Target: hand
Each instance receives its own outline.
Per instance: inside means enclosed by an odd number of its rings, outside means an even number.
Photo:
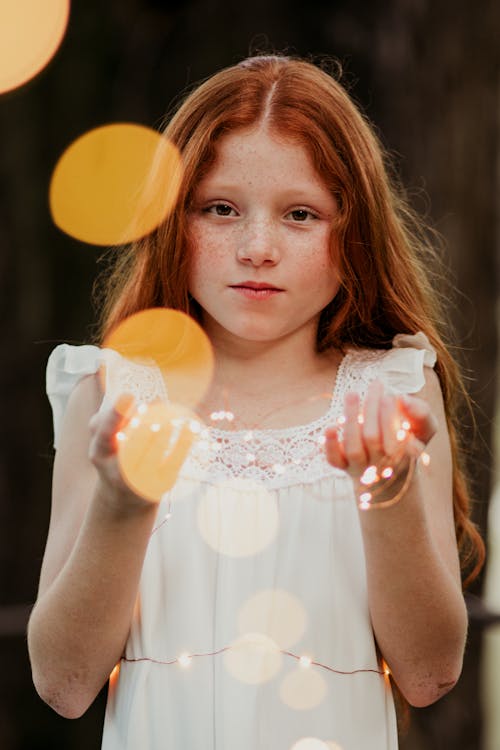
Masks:
[[[113,407],[105,411],[96,413],[91,419],[89,425],[91,436],[89,448],[89,459],[98,471],[101,481],[112,493],[126,496],[136,504],[143,506],[147,501],[132,491],[123,478],[118,459],[118,444],[117,433],[127,425],[135,410],[135,401],[132,395],[123,394],[117,400]]]
[[[397,495],[401,496],[405,481],[419,456],[436,431],[437,422],[425,400],[410,396],[396,396],[384,394],[383,384],[376,380],[369,387],[362,411],[358,394],[350,392],[345,397],[343,425],[329,428],[326,432],[325,452],[329,463],[348,472],[354,480],[356,493],[360,497],[368,489],[366,481],[370,474],[364,474],[369,467],[376,467],[376,471],[370,470],[376,479],[377,502],[388,504]],[[384,487],[384,475],[380,476],[384,468],[394,470],[388,474]]]

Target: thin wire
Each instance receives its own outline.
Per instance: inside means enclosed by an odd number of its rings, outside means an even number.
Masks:
[[[369,668],[360,668],[352,670],[340,670],[320,662],[311,660],[310,664],[321,668],[336,674],[349,676],[360,673],[371,673],[383,676],[388,673],[384,670]],[[130,657],[122,656],[122,661],[131,663],[148,662],[160,665],[170,665],[179,663],[179,657],[169,660],[161,660],[150,657]],[[216,656],[231,649],[231,646],[225,646],[213,652],[194,653],[184,654],[190,658],[212,656]],[[278,652],[299,661],[303,655],[297,655],[292,652],[280,649]]]

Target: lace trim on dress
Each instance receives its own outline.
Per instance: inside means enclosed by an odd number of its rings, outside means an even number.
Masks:
[[[103,349],[106,376],[105,397],[101,408],[107,408],[115,402],[119,395],[126,393],[131,395],[139,402],[151,402],[159,399],[168,401],[168,395],[165,383],[158,368],[154,366],[144,366],[122,357],[115,351],[110,349]]]
[[[346,472],[328,465],[323,450],[325,428],[336,423],[342,412],[345,394],[349,391],[356,391],[363,400],[370,382],[377,378],[384,378],[384,366],[392,371],[395,350],[367,350],[349,349],[340,363],[329,407],[325,414],[310,423],[286,428],[277,428],[236,430],[208,427],[202,430],[180,472],[182,478],[213,483],[241,480],[248,486],[248,482],[263,482],[267,488],[280,488],[298,484],[309,484],[322,479],[333,478],[342,483],[351,482]],[[132,394],[141,402],[167,398],[166,389],[159,370],[122,361],[116,368],[112,366],[107,376],[107,397],[125,391]],[[424,355],[413,349],[414,355]],[[417,382],[411,373],[413,386]],[[423,373],[415,373],[419,379]]]
[[[298,484],[307,484],[328,478],[334,478],[343,484],[351,481],[346,472],[331,466],[326,461],[323,450],[324,434],[327,427],[335,424],[342,413],[345,394],[350,390],[355,390],[364,398],[369,383],[379,375],[381,352],[349,350],[340,363],[333,392],[328,410],[323,416],[307,424],[278,429],[227,430],[213,428],[206,431],[201,440],[194,448],[180,473],[185,478],[221,482],[235,479],[263,482],[267,488],[276,489]]]

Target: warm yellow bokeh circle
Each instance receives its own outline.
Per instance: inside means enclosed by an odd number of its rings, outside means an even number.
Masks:
[[[327,684],[320,672],[310,667],[304,667],[300,665],[285,676],[280,686],[279,691],[282,701],[291,708],[298,711],[304,711],[312,709],[322,703],[327,693]]]
[[[299,599],[283,589],[266,589],[257,592],[243,603],[238,612],[238,627],[241,632],[261,632],[268,636],[283,649],[291,648],[302,636],[307,626],[307,612]]]
[[[310,737],[305,737],[297,742],[292,746],[291,750],[329,750],[328,744],[316,738]]]
[[[200,402],[212,381],[214,366],[214,356],[211,344],[203,329],[188,315],[179,311],[167,308],[151,308],[139,312],[123,320],[104,340],[103,347],[117,351],[120,355],[136,364],[158,368],[164,382],[169,401],[193,408]]]
[[[119,465],[124,479],[132,490],[141,496],[153,501],[159,502],[164,494],[175,484],[180,469],[185,460],[193,442],[203,427],[195,415],[183,407],[163,402],[140,405],[125,427],[117,433]]]
[[[261,483],[250,480],[230,480],[214,486],[208,486],[206,491],[200,499],[197,512],[197,525],[201,536],[210,547],[220,554],[238,558],[256,555],[270,545],[276,537],[279,525],[279,514],[276,497]]]
[[[282,655],[277,645],[266,635],[259,633],[246,633],[231,643],[230,648],[224,652],[224,664],[227,671],[237,680],[247,684],[259,684],[267,682],[274,678],[281,668],[282,660]]]
[[[50,185],[49,198],[51,214],[56,225],[67,234],[81,241],[100,246],[119,245],[137,240],[154,230],[164,221],[175,205],[182,177],[182,165],[178,149],[164,137],[148,127],[131,123],[117,123],[99,127],[82,135],[69,146],[60,158],[54,170]]]
[[[49,62],[59,47],[67,27],[70,9],[70,0],[3,0],[0,4],[0,93],[4,93],[24,84],[40,72]]]

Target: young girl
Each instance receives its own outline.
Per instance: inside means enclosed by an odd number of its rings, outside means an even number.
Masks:
[[[35,684],[42,698],[64,717],[80,717],[119,663],[110,685],[103,741],[104,750],[304,750],[318,748],[393,750],[398,744],[391,681],[411,705],[426,706],[450,690],[460,676],[467,626],[459,563],[480,562],[482,545],[468,517],[468,497],[459,463],[452,413],[458,384],[456,368],[438,332],[439,314],[424,268],[426,247],[417,223],[391,185],[377,139],[342,87],[314,64],[285,57],[252,57],[210,78],[187,98],[166,129],[166,136],[181,150],[185,173],[176,209],[163,225],[121,257],[108,285],[101,340],[131,313],[161,305],[184,311],[201,323],[215,350],[214,380],[198,411],[201,416],[235,414],[209,430],[217,449],[207,467],[194,448],[172,489],[158,506],[133,492],[122,478],[117,459],[117,433],[129,420],[116,399],[124,389],[140,402],[162,397],[162,383],[123,370],[113,391],[102,392],[97,372],[110,353],[93,346],[57,348],[49,360],[47,384],[54,411],[56,441],[52,514],[38,597],[29,625],[29,644]],[[224,542],[225,531],[242,523],[265,531],[255,549]],[[202,526],[207,515],[216,538]]]

